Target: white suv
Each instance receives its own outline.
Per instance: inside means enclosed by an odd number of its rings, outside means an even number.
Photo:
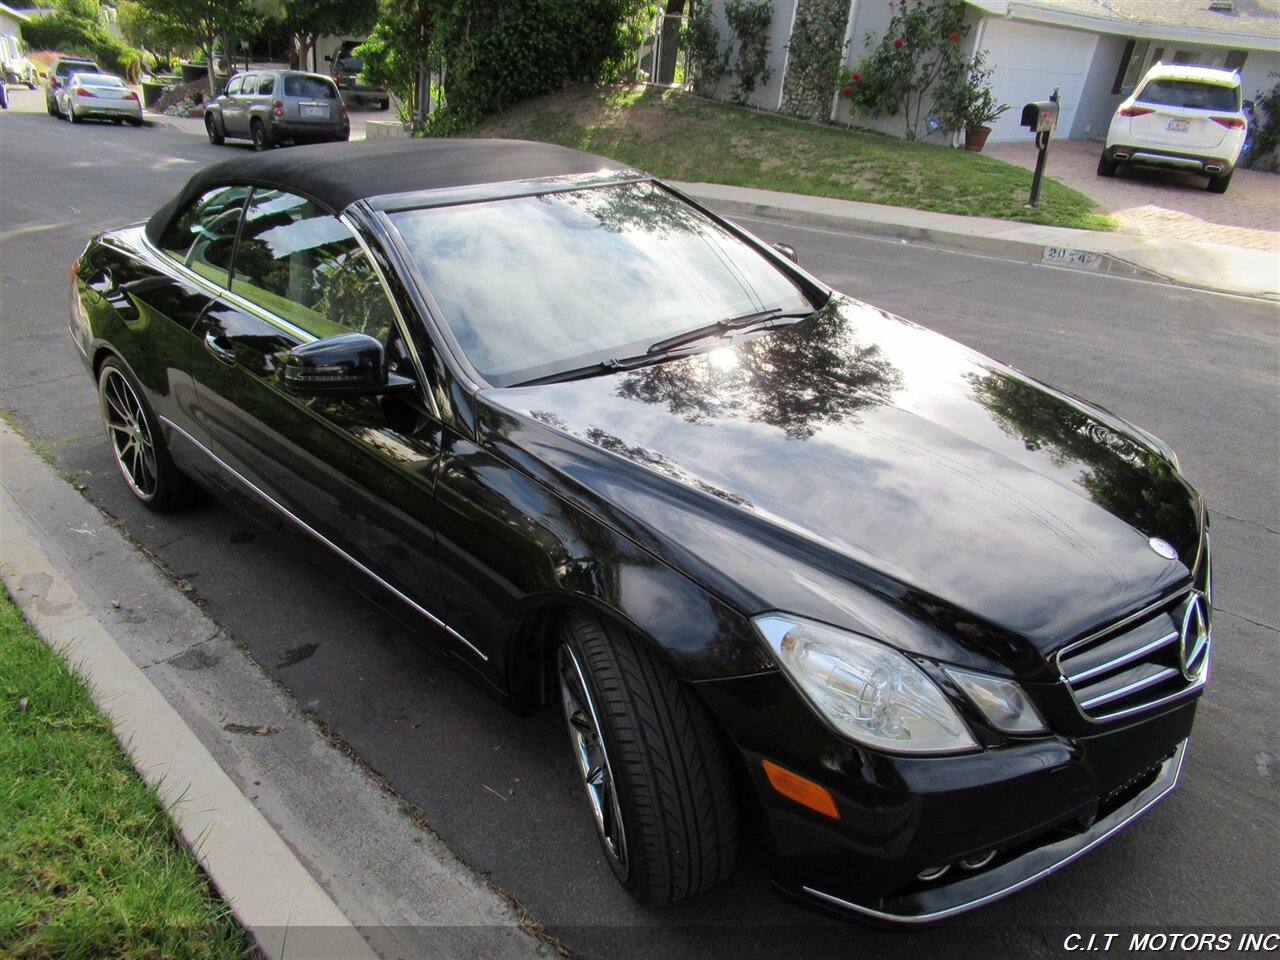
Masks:
[[[1122,103],[1113,117],[1097,171],[1099,176],[1113,176],[1121,163],[1182,169],[1209,175],[1208,190],[1217,193],[1226,192],[1246,137],[1248,121],[1243,113],[1239,73],[1222,69],[1158,64],[1151,68],[1131,96]]]

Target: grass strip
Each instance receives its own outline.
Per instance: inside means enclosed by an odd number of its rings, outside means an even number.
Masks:
[[[890,205],[939,212],[1098,230],[1115,230],[1114,219],[1094,212],[1095,202],[1080,192],[1046,178],[1037,210],[1026,210],[1031,173],[1021,167],[965,150],[904,141],[874,132],[811,123],[698,97],[675,89],[638,85],[574,88],[524,102],[482,123],[472,135],[524,139],[554,143],[603,155],[666,179],[707,182]]]
[[[6,593],[0,589],[0,956],[15,958],[118,958],[143,960],[242,957],[250,948],[246,937],[180,840],[155,794],[139,778],[113,736],[110,721],[95,707],[85,683],[37,637]]]

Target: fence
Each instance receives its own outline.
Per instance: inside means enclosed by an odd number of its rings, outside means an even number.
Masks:
[[[686,81],[687,65],[687,52],[681,44],[682,31],[687,25],[687,16],[674,14],[669,15],[657,14],[654,19],[649,31],[641,40],[637,53],[636,82],[667,85],[682,84]]]

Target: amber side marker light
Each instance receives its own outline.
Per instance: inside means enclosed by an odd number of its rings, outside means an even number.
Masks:
[[[818,784],[765,759],[761,763],[770,783],[777,792],[817,812],[834,819],[839,819],[840,815],[830,792]]]

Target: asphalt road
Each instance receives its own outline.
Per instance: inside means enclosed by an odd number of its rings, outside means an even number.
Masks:
[[[883,956],[1061,956],[1061,932],[1085,927],[1270,925],[1279,921],[1274,874],[1280,859],[1277,722],[1280,542],[1280,311],[1275,304],[930,249],[771,221],[744,221],[766,239],[794,244],[804,266],[842,290],[927,325],[1139,423],[1171,442],[1212,509],[1218,599],[1213,670],[1179,791],[1138,823],[1095,852],[1036,886],[936,931],[888,933],[826,919],[772,896],[761,846],[747,829],[742,861],[730,883],[706,895],[657,911],[636,906],[615,883],[602,860],[554,710],[524,721],[511,716],[422,649],[378,611],[319,571],[272,534],[214,502],[178,516],[158,516],[136,506],[118,478],[102,435],[93,387],[67,334],[69,265],[93,232],[145,217],[202,165],[230,154],[184,132],[55,122],[30,95],[14,91],[15,107],[0,117],[0,405],[95,502],[191,587],[261,665],[413,804],[459,857],[507,891],[568,946],[588,957],[670,957]]]

